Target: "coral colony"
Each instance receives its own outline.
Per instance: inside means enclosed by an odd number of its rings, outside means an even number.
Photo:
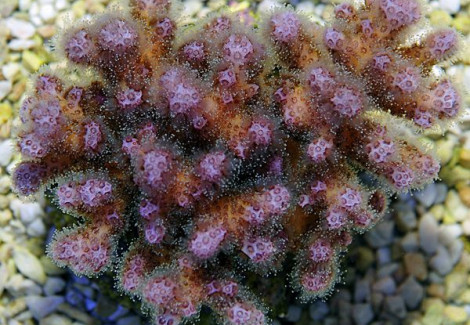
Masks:
[[[59,266],[66,266],[79,275],[95,276],[107,270],[115,270],[119,290],[142,301],[145,310],[159,324],[176,324],[198,316],[201,306],[210,306],[221,324],[269,324],[266,308],[242,281],[243,272],[254,272],[265,277],[281,269],[287,256],[294,256],[290,285],[304,301],[327,295],[339,278],[338,257],[350,245],[353,233],[367,231],[385,212],[389,195],[420,187],[436,178],[439,166],[433,153],[417,138],[424,129],[442,129],[458,116],[462,106],[459,91],[446,76],[436,77],[434,65],[451,60],[457,54],[460,38],[452,28],[429,29],[423,20],[425,7],[416,0],[367,0],[361,6],[347,3],[336,6],[333,19],[323,27],[287,7],[267,13],[255,27],[244,24],[226,10],[190,26],[179,26],[177,4],[168,0],[130,0],[130,4],[69,28],[57,40],[56,49],[69,63],[62,69],[45,68],[35,77],[34,88],[21,107],[18,146],[23,158],[14,173],[15,190],[24,197],[46,189],[63,211],[82,220],[79,225],[56,232],[47,252]]]

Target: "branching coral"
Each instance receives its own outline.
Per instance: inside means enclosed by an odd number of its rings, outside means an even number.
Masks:
[[[339,279],[338,258],[351,242],[352,234],[369,229],[386,210],[388,195],[420,187],[436,178],[439,166],[431,151],[418,141],[419,132],[428,128],[442,128],[458,116],[461,106],[459,91],[447,77],[436,78],[432,67],[457,55],[460,37],[451,29],[425,30],[422,5],[416,0],[368,0],[357,6],[347,2],[336,7],[334,19],[324,27],[286,7],[267,14],[256,28],[242,24],[229,12],[220,12],[192,26],[179,26],[177,4],[163,0],[131,0],[130,4],[69,28],[57,39],[57,51],[69,62],[64,70],[44,68],[35,79],[34,89],[21,106],[18,145],[24,159],[13,174],[17,193],[26,196],[48,188],[63,211],[83,219],[80,225],[57,232],[49,247],[49,255],[60,265],[70,267],[76,274],[96,275],[116,265],[119,290],[140,299],[159,324],[173,324],[197,316],[202,305],[211,307],[223,323],[256,325],[268,322],[266,311],[231,268],[235,263],[263,275],[275,273],[289,254],[296,255],[291,284],[304,299],[325,296]],[[126,253],[117,248],[120,241]]]

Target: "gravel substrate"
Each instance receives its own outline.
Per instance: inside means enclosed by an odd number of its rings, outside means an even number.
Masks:
[[[376,227],[361,238],[356,238],[355,243],[344,259],[342,265],[344,281],[327,300],[304,305],[293,303],[286,308],[287,312],[276,320],[275,324],[357,324],[410,324],[415,325],[470,324],[470,115],[467,111],[462,123],[443,135],[428,135],[428,140],[436,143],[442,163],[441,181],[428,186],[421,191],[401,196],[393,201],[391,212]],[[14,121],[23,95],[28,85],[28,75],[53,59],[49,41],[62,26],[70,24],[73,20],[102,11],[110,3],[98,0],[0,0],[0,280],[0,324],[16,325],[25,324],[57,325],[102,324],[133,325],[145,324],[146,320],[134,312],[125,301],[113,299],[106,290],[95,281],[75,277],[66,270],[57,268],[44,254],[45,244],[52,231],[52,210],[43,198],[23,203],[10,191],[10,172],[18,160],[11,138]],[[455,26],[468,42],[470,29],[470,0],[442,0],[431,2],[430,21],[434,25],[445,24]],[[190,0],[183,3],[188,22],[226,4],[225,0],[202,1]],[[332,13],[333,7],[330,2],[291,1],[292,4],[319,22]],[[461,60],[446,71],[470,90],[470,50],[467,46]],[[266,0],[257,4],[246,2],[230,2],[230,6],[245,19],[253,19],[250,10],[264,12],[279,2]],[[466,105],[470,101],[466,92]]]

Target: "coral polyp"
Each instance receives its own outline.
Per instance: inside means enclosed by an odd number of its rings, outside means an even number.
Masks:
[[[451,28],[431,30],[423,23],[425,7],[417,0],[367,0],[363,3],[344,3],[337,6],[332,19],[323,27],[289,8],[276,9],[262,17],[255,27],[241,22],[227,10],[212,14],[193,25],[181,25],[177,3],[159,0],[134,0],[66,30],[56,40],[57,53],[65,63],[54,68],[44,67],[34,78],[34,86],[21,107],[17,146],[23,157],[13,176],[16,190],[22,197],[46,190],[63,211],[78,218],[76,225],[57,231],[48,247],[49,256],[60,266],[68,267],[78,275],[97,276],[106,271],[114,272],[118,290],[140,301],[157,324],[176,324],[198,316],[203,305],[212,308],[221,324],[269,324],[268,309],[244,281],[246,272],[271,277],[288,264],[290,286],[304,300],[326,296],[341,278],[338,262],[355,234],[369,230],[387,210],[388,196],[420,187],[435,180],[440,166],[431,148],[419,140],[425,129],[442,130],[458,118],[462,105],[459,90],[448,77],[435,75],[435,66],[457,57],[461,37]]]

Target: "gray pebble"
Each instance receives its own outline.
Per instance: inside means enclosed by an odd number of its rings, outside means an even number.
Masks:
[[[130,316],[119,319],[116,323],[116,325],[140,325],[141,323],[141,321],[139,317],[137,316]]]
[[[418,223],[415,211],[410,209],[408,209],[403,211],[399,211],[396,215],[396,222],[399,229],[405,232],[408,232],[416,228]]]
[[[29,296],[25,298],[26,304],[31,312],[34,318],[38,320],[42,319],[56,310],[58,306],[64,302],[64,297],[60,296],[51,296],[47,297],[35,296]]]
[[[414,193],[415,196],[418,201],[422,205],[427,208],[431,206],[432,206],[436,199],[438,194],[436,186],[434,183],[428,185],[423,189]]]
[[[286,320],[290,322],[294,322],[294,323],[299,321],[302,313],[302,309],[299,306],[291,305],[288,308],[287,314],[286,316]]]
[[[405,235],[401,240],[401,245],[402,247],[405,252],[415,252],[418,250],[419,246],[418,234],[415,232],[410,232]]]
[[[370,304],[362,303],[364,304],[355,304],[353,307],[353,311],[352,316],[356,325],[366,325],[370,323],[373,319],[374,317],[374,313],[372,308]]]
[[[329,306],[326,302],[321,301],[317,301],[310,305],[309,310],[309,314],[311,318],[312,319],[317,321],[323,319],[329,312],[330,311]]]
[[[64,288],[66,284],[64,280],[58,277],[49,277],[46,282],[44,286],[44,291],[45,295],[50,296],[58,293],[62,291]]]
[[[370,281],[367,279],[357,279],[355,283],[354,298],[354,302],[358,303],[365,302],[369,302],[371,298],[371,288]]]
[[[394,280],[389,276],[388,276],[378,280],[377,282],[373,284],[373,287],[372,287],[374,291],[377,291],[386,295],[391,295],[395,293],[396,289],[396,285]]]
[[[380,267],[380,265],[384,265],[390,263],[392,259],[391,255],[391,251],[389,247],[383,247],[376,250],[376,261]]]
[[[436,186],[437,196],[436,196],[434,204],[440,204],[444,202],[446,198],[448,190],[447,185],[444,183],[438,183],[434,186]]]
[[[438,234],[439,230],[437,222],[432,214],[427,213],[423,215],[419,223],[419,240],[421,249],[425,252],[430,255],[436,252],[438,245]]]
[[[391,220],[387,220],[382,222],[377,225],[365,235],[365,237],[369,245],[374,248],[384,247],[392,243],[393,239],[394,222]]]
[[[418,308],[424,296],[424,290],[423,286],[419,284],[413,276],[410,276],[399,286],[398,291],[403,298],[408,309],[413,310]]]
[[[397,263],[390,263],[379,268],[377,272],[377,277],[380,278],[386,277],[391,275],[398,270],[399,266],[399,264]]]
[[[405,303],[403,297],[399,296],[387,296],[389,297],[385,297],[384,304],[384,311],[398,318],[403,319],[406,315],[407,309],[406,311]]]
[[[451,257],[445,247],[441,245],[439,245],[437,249],[437,253],[431,258],[429,263],[430,267],[442,276],[446,275],[451,271],[453,266]]]

